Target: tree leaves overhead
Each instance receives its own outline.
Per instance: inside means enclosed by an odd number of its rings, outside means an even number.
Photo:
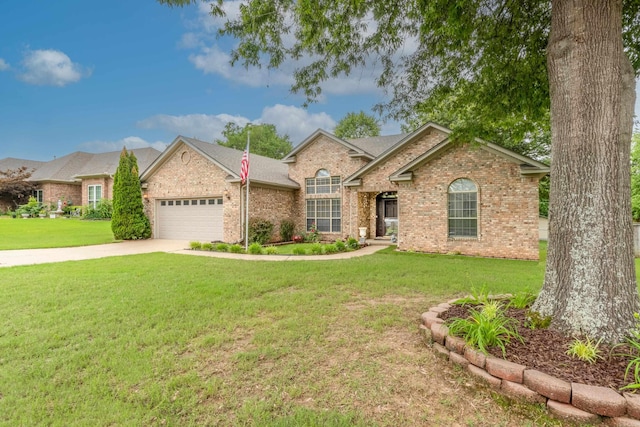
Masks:
[[[250,131],[250,153],[256,154],[277,159],[281,159],[293,149],[292,143],[287,135],[282,136],[278,134],[275,125],[271,124],[247,124],[243,128],[232,122],[228,122],[225,126],[223,133],[225,140],[215,140],[219,145],[240,150],[244,150],[246,146],[249,133]]]

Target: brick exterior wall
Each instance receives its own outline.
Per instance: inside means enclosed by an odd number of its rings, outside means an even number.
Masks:
[[[224,242],[236,242],[240,240],[240,190],[238,184],[231,184],[226,182],[227,173],[187,145],[181,143],[169,158],[168,157],[155,173],[146,180],[147,188],[143,193],[145,197],[145,212],[150,219],[153,235],[156,235],[155,213],[156,199],[179,198],[223,197],[224,189],[228,190],[229,198],[223,198],[224,220]]]
[[[250,184],[250,200],[249,213],[250,219],[255,218],[259,218],[268,220],[274,224],[274,228],[271,238],[271,242],[276,242],[281,241],[280,234],[280,223],[282,220],[289,219],[293,220],[292,209],[294,202],[294,191],[285,190],[276,188],[260,187]]]
[[[479,256],[537,260],[539,256],[538,241],[538,178],[521,176],[519,165],[481,148],[458,144],[437,158],[432,160],[413,171],[413,182],[400,184],[398,192],[399,216],[399,249],[441,253],[456,253]],[[459,178],[467,178],[475,182],[478,188],[478,239],[448,238],[448,184]]]
[[[102,185],[102,192],[101,199],[107,199],[112,200],[113,196],[113,179],[110,177],[97,177],[93,178],[89,178],[83,179],[82,184],[82,199],[81,203],[84,207],[89,204],[88,196],[89,198],[88,189],[89,185]]]
[[[77,205],[82,204],[82,187],[80,183],[76,184],[53,183],[49,182],[40,184],[37,189],[43,189],[43,203],[52,205],[57,209],[58,200],[60,200],[64,203],[69,201],[73,204]]]
[[[145,211],[151,222],[153,234],[156,232],[155,215],[156,200],[175,198],[223,197],[223,212],[224,224],[223,241],[233,243],[240,241],[243,235],[245,192],[241,191],[239,183],[230,183],[226,181],[228,173],[220,168],[185,144],[181,144],[174,152],[146,182],[147,188],[142,192],[145,196]],[[250,189],[250,218],[264,218],[275,224],[272,240],[279,241],[279,229],[280,221],[290,217],[294,198],[293,191],[258,186],[254,184]],[[229,197],[224,197],[226,189]]]
[[[306,192],[305,179],[314,177],[319,169],[325,169],[333,176],[340,176],[342,181],[366,164],[365,160],[349,157],[348,150],[345,146],[320,134],[316,140],[311,142],[302,150],[296,154],[296,161],[289,164],[289,177],[300,185],[300,190],[293,196],[293,207],[291,214],[296,226],[296,232],[306,231],[306,198],[341,198],[342,202],[341,206],[342,220],[341,233],[321,233],[323,239],[332,240],[350,235],[357,235],[357,227],[355,234],[351,234],[352,227],[351,222],[357,215],[357,206],[351,199],[351,191],[347,188],[342,188],[342,194],[324,194],[307,196]]]

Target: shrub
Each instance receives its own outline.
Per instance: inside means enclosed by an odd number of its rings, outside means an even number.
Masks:
[[[634,312],[634,317],[636,320],[636,327],[631,331],[630,335],[626,340],[632,354],[622,354],[622,356],[629,358],[629,362],[625,370],[625,382],[630,371],[633,370],[633,381],[621,389],[625,390],[629,389],[634,390],[640,389],[640,314]]]
[[[315,222],[312,222],[310,227],[307,233],[304,234],[304,241],[308,243],[314,243],[319,242],[320,237]]]
[[[326,244],[323,249],[325,254],[333,254],[338,252],[338,250],[335,244]]]
[[[291,241],[294,233],[294,230],[295,226],[293,221],[289,219],[285,219],[280,222],[280,228],[279,233],[282,240],[286,242]]]
[[[189,244],[191,249],[194,250],[199,250],[203,247],[202,246],[201,242],[195,241],[191,241]]]
[[[216,250],[220,252],[228,252],[229,250],[229,245],[225,243],[218,243],[216,246]]]
[[[30,196],[27,203],[23,205],[20,205],[16,212],[21,215],[24,214],[34,217],[38,216],[41,209],[41,205],[34,196]]]
[[[256,242],[248,246],[247,251],[249,254],[258,255],[262,255],[263,253],[263,248],[261,244]]]
[[[238,244],[234,244],[229,247],[229,252],[234,253],[244,253],[244,250],[242,246]]]
[[[270,221],[263,219],[258,218],[254,218],[249,221],[249,233],[248,235],[250,243],[259,243],[261,246],[268,242],[271,238],[274,226]]]
[[[582,340],[577,338],[570,344],[569,348],[566,353],[570,356],[577,358],[582,361],[587,362],[592,364],[596,362],[599,357],[600,359],[600,351],[599,347],[601,340],[594,342],[587,336],[586,340]]]
[[[296,243],[300,243],[304,242],[304,237],[301,235],[295,234],[297,235],[293,235],[292,238],[295,244]]]
[[[515,320],[505,316],[503,311],[499,310],[492,319],[482,311],[471,309],[469,317],[465,319],[459,318],[452,319],[449,325],[449,332],[453,335],[462,337],[470,345],[478,349],[482,352],[486,354],[489,348],[496,346],[502,350],[503,356],[507,352],[505,347],[510,341],[513,338],[523,341],[522,337],[518,334]]]
[[[206,243],[202,243],[201,248],[202,250],[211,251],[215,248],[214,247],[213,243],[209,242],[204,242]]]
[[[151,237],[151,229],[149,220],[144,213],[144,209],[142,199],[141,187],[138,172],[137,160],[133,152],[128,152],[124,147],[120,156],[120,161],[113,180],[113,211],[111,223],[111,227],[115,239],[120,240],[124,240],[145,239]]]
[[[265,253],[268,255],[273,255],[278,254],[278,249],[274,246],[269,246],[265,248]]]
[[[542,316],[537,312],[530,310],[528,310],[526,314],[526,325],[531,329],[546,329],[550,326],[552,318],[551,316]]]
[[[306,253],[306,249],[303,247],[294,247],[293,250],[293,254],[298,255],[305,255]]]
[[[347,244],[346,242],[348,248],[354,250],[358,249],[360,247],[359,243],[357,239],[353,237],[349,237],[347,240]]]
[[[97,203],[95,208],[91,206],[87,206],[84,212],[83,219],[108,219],[112,218],[113,208],[111,200],[106,199],[102,199]]]
[[[314,254],[318,255],[322,254],[323,250],[323,248],[321,244],[319,243],[314,243],[310,248],[311,253]]]
[[[336,240],[334,244],[338,252],[343,252],[347,250],[347,247],[345,243],[341,240]]]
[[[514,295],[509,302],[508,307],[511,307],[519,309],[523,309],[530,306],[535,300],[535,295],[529,292],[523,291],[525,292],[520,292]]]

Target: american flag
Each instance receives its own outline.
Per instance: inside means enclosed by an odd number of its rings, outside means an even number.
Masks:
[[[245,184],[249,174],[249,152],[248,154],[249,147],[247,143],[247,146],[242,156],[240,176],[242,185],[244,185]]]

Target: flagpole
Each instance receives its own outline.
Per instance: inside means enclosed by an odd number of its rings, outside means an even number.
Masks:
[[[248,249],[249,217],[249,192],[250,182],[249,173],[247,173],[246,182],[246,194],[245,213],[246,217],[245,218],[245,251],[249,250]],[[247,156],[249,156],[250,139],[250,127],[247,134],[247,145],[246,149],[247,153]]]

